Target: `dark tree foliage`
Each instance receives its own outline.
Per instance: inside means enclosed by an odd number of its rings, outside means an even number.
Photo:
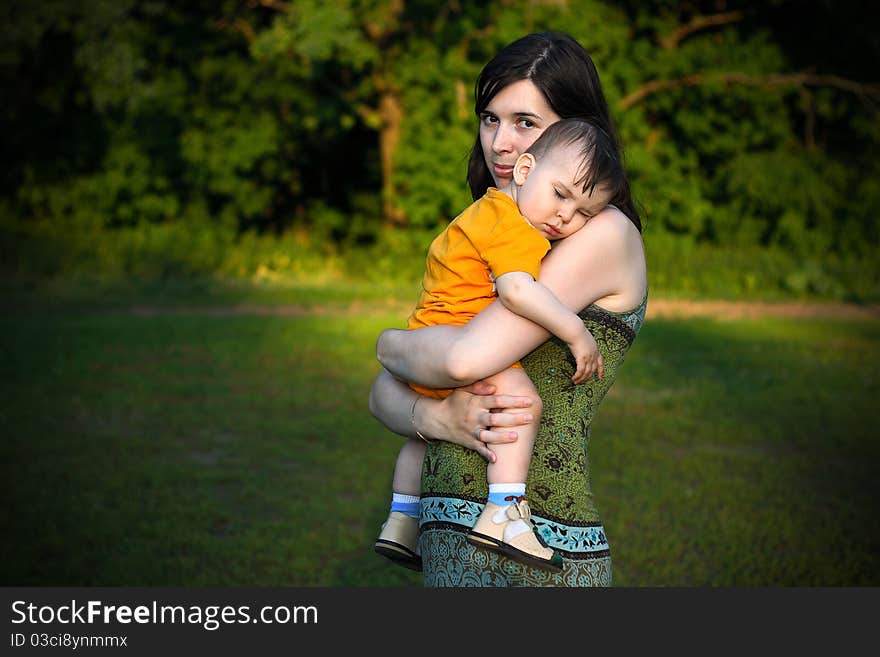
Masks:
[[[660,256],[683,244],[785,253],[820,270],[811,285],[830,271],[826,263],[871,259],[880,241],[879,70],[880,40],[868,3],[823,0],[705,1],[496,0],[487,3],[429,0],[185,0],[10,0],[1,6],[0,84],[4,166],[0,179],[0,218],[5,235],[54,235],[61,250],[62,236],[129,234],[162,228],[232,244],[244,234],[299,235],[314,245],[367,245],[395,234],[432,232],[468,204],[465,163],[474,135],[473,82],[482,65],[502,46],[530,31],[565,30],[581,41],[595,59],[623,139],[634,191],[646,214],[646,238]]]

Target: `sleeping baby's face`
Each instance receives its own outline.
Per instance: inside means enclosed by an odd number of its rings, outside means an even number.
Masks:
[[[537,159],[528,152],[519,157],[514,168],[515,200],[522,215],[549,241],[559,240],[572,234],[584,226],[589,220],[607,206],[611,197],[604,187],[598,186],[590,193],[583,191],[583,186],[574,181],[584,178],[580,165],[582,160],[577,146],[570,145],[555,148]]]

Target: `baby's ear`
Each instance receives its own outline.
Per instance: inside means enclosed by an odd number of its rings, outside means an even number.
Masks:
[[[530,153],[523,153],[517,160],[513,169],[513,174],[514,182],[518,185],[522,185],[536,164],[536,158]]]

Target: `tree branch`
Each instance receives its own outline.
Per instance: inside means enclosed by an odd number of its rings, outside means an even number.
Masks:
[[[808,73],[782,74],[769,75],[760,77],[752,76],[742,73],[730,72],[728,73],[699,73],[672,80],[654,80],[646,83],[620,100],[618,106],[620,110],[625,110],[637,104],[649,96],[658,92],[674,88],[697,86],[713,82],[719,82],[769,88],[786,87],[830,87],[849,92],[863,98],[880,97],[880,83],[862,83],[832,75],[819,75]]]
[[[224,19],[215,20],[215,25],[218,29],[237,33],[243,36],[246,41],[250,43],[256,38],[256,34],[252,26],[242,19],[236,19],[231,23]]]
[[[675,49],[681,41],[694,32],[710,27],[736,22],[742,19],[744,13],[740,11],[732,11],[723,13],[704,16],[696,16],[670,34],[659,39],[660,46],[665,49]]]

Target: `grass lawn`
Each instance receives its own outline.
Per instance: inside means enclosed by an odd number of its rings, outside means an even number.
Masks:
[[[3,512],[2,581],[3,585],[420,586],[419,575],[390,565],[372,552],[372,542],[387,510],[391,473],[399,440],[380,427],[367,410],[368,387],[377,369],[372,349],[379,330],[404,322],[399,310],[270,316],[183,314],[132,315],[120,304],[24,301],[25,295],[0,318]],[[615,586],[880,586],[880,446],[873,413],[880,386],[880,322],[766,318],[728,321],[657,319],[646,324],[593,426],[591,449],[593,485],[612,548]]]

